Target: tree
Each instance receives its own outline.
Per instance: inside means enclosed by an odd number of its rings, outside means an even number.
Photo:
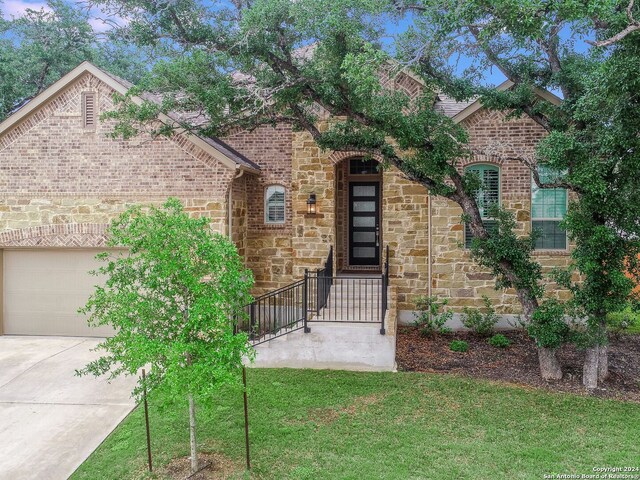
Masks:
[[[625,28],[630,18],[618,2],[552,2],[424,0],[406,1],[261,0],[256,2],[237,1],[213,7],[204,2],[169,3],[159,10],[154,2],[110,0],[103,4],[126,12],[131,20],[122,34],[144,46],[167,44],[167,56],[139,88],[163,95],[162,104],[137,107],[125,98],[112,116],[118,120],[117,134],[134,135],[161,112],[175,111],[194,112],[209,120],[196,126],[186,123],[175,126],[220,136],[236,129],[283,122],[310,133],[323,149],[364,152],[400,169],[407,177],[459,205],[474,237],[472,251],[477,261],[495,274],[497,287],[515,288],[526,320],[532,322],[543,292],[540,264],[531,256],[534,237],[516,237],[512,212],[496,209],[497,229],[489,233],[482,219],[475,193],[480,186],[478,176],[460,169],[461,160],[477,154],[503,155],[497,143],[489,153],[470,146],[464,130],[433,108],[434,91],[441,91],[460,101],[478,97],[485,107],[531,118],[550,134],[534,155],[509,158],[527,164],[539,188],[569,188],[582,202],[588,189],[602,193],[602,183],[590,182],[592,167],[609,162],[602,179],[622,182],[614,161],[606,152],[610,145],[601,121],[588,124],[600,151],[575,149],[567,159],[547,152],[560,152],[563,136],[567,147],[577,145],[567,134],[584,130],[585,123],[578,109],[595,91],[587,85],[612,58],[595,50],[580,51],[576,45],[586,35],[610,39],[613,30]],[[386,87],[388,80],[408,68],[428,87],[415,97]],[[539,342],[542,376],[556,379],[561,371],[553,350]],[[488,68],[496,68],[515,84],[510,90],[499,92],[482,82]],[[392,16],[400,16],[412,26],[386,50],[382,48],[391,33],[386,29]],[[611,278],[612,267],[619,271],[619,263],[604,264],[585,260],[581,274]],[[542,89],[560,90],[565,100],[558,106],[536,94]],[[538,162],[563,174],[550,182],[539,179]],[[605,228],[621,232],[621,225],[609,215],[596,221]],[[620,199],[630,188],[609,183],[606,191]],[[454,56],[469,58],[468,68],[455,68]],[[318,128],[325,112],[333,118],[326,128]],[[632,164],[625,171],[626,179],[637,177]],[[632,31],[622,39],[631,43],[638,36]],[[619,247],[629,254],[631,243],[627,241]],[[602,310],[599,306],[596,323],[602,325]],[[166,125],[153,133],[168,133]],[[617,148],[617,155],[626,155],[624,148]],[[622,298],[626,287],[615,291]]]
[[[243,357],[253,355],[245,334],[234,334],[234,320],[250,300],[249,291],[253,282],[252,275],[243,265],[232,242],[222,235],[211,233],[207,218],[190,218],[177,199],[169,199],[161,208],[151,207],[146,211],[140,206],[130,208],[110,224],[108,247],[128,249],[124,254],[101,253],[98,257],[106,263],[93,273],[106,276],[106,285],[97,288],[81,312],[89,315],[89,324],[94,326],[111,325],[115,330],[114,335],[98,345],[97,349],[106,353],[77,373],[98,375],[109,374],[109,379],[121,375],[136,375],[142,367],[150,368],[147,378],[148,387],[164,386],[171,398],[188,398],[190,421],[191,468],[194,473],[198,467],[196,444],[196,401],[207,398],[222,385],[239,383]],[[143,386],[139,383],[133,393],[140,395]]]
[[[460,96],[465,88],[472,88],[488,108],[507,112],[515,116],[529,116],[549,133],[540,143],[535,156],[514,158],[530,167],[533,178],[540,188],[566,187],[573,192],[575,198],[564,223],[570,237],[576,243],[572,253],[575,268],[582,276],[581,282],[571,282],[568,271],[558,276],[574,295],[569,307],[578,318],[586,320],[586,328],[574,337],[586,351],[583,379],[586,388],[595,388],[607,374],[607,345],[606,314],[624,309],[638,278],[638,214],[640,201],[635,184],[640,171],[638,87],[640,37],[636,17],[639,9],[632,0],[628,3],[612,0],[603,2],[469,1],[462,3],[451,0],[421,0],[397,6],[417,13],[416,29],[404,37],[403,56],[415,62],[416,68],[453,96]],[[511,90],[500,92],[477,85],[477,74],[489,67],[496,68],[515,85]],[[447,61],[449,51],[472,58],[475,62],[459,74]],[[536,89],[560,91],[564,101],[559,105],[540,101],[535,94]],[[541,180],[540,164],[552,169],[559,174],[550,182]],[[555,309],[546,309],[539,317],[546,318]],[[628,266],[636,278],[624,275]],[[607,51],[587,46],[612,47]]]
[[[114,38],[100,38],[91,27],[89,13],[61,0],[51,0],[47,3],[49,11],[42,8],[38,10],[27,9],[24,16],[10,20],[0,19],[0,121],[45,89],[83,61],[87,60],[105,68],[112,73],[136,81],[141,78],[147,67],[147,63],[141,50],[128,46]]]
[[[379,47],[386,35],[383,27],[388,17],[388,3],[367,0],[338,2],[331,0],[290,2],[286,0],[268,0],[210,8],[206,4],[172,3],[161,9],[144,0],[134,5],[116,0],[104,4],[127,12],[130,21],[121,34],[143,46],[167,43],[173,47],[174,55],[167,49],[166,59],[156,65],[151,75],[120,102],[119,108],[109,116],[117,120],[116,134],[128,137],[144,129],[153,134],[167,134],[174,128],[196,130],[205,135],[222,136],[238,128],[250,129],[263,124],[288,123],[295,129],[308,131],[322,148],[340,151],[358,151],[381,159],[385,165],[394,165],[412,180],[460,205],[473,234],[477,260],[495,274],[498,287],[515,288],[526,318],[531,318],[541,293],[539,265],[529,255],[534,243],[531,238],[520,239],[508,231],[512,220],[510,212],[502,211],[500,217],[505,222],[498,230],[505,235],[493,242],[483,223],[475,194],[480,184],[476,174],[460,172],[459,162],[469,154],[466,131],[433,108],[434,91],[428,87],[414,99],[406,93],[385,87],[385,81],[399,74],[398,64]],[[153,121],[159,113],[182,112],[209,121],[156,128]],[[159,104],[147,103],[137,107],[129,98],[146,90],[160,94],[164,100]],[[328,128],[322,131],[318,125],[323,110],[334,118]]]

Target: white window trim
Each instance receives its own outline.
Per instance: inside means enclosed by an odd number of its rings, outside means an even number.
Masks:
[[[270,225],[282,225],[286,223],[287,214],[286,213],[287,198],[286,187],[281,184],[269,184],[264,189],[264,220],[265,224]],[[284,203],[283,210],[283,219],[280,221],[270,221],[268,218],[268,190],[273,187],[279,187],[282,189],[284,198],[283,199]]]
[[[463,167],[463,174],[468,169],[479,166],[489,166],[497,168],[498,174],[498,206],[501,207],[502,205],[502,166],[494,163],[484,162],[477,162],[468,164]],[[466,225],[463,229],[463,250],[470,251],[470,248],[466,246],[467,242],[466,233]],[[497,220],[493,217],[483,216],[481,212],[481,217],[484,224],[484,220],[493,221]]]
[[[530,202],[530,233],[533,233],[533,221],[556,221],[560,222],[564,220],[564,217],[558,218],[533,218],[533,193],[535,182],[533,178],[533,174],[531,174]],[[568,232],[565,233],[566,240],[564,249],[560,248],[534,248],[534,252],[569,252],[569,243]],[[566,210],[568,213],[569,205],[569,191],[565,188],[566,192],[566,196],[565,200],[566,206]]]

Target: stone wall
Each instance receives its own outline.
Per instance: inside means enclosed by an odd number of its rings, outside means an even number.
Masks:
[[[494,290],[495,281],[491,274],[481,268],[471,259],[468,251],[463,248],[464,238],[464,229],[461,222],[462,210],[454,202],[438,197],[432,199],[432,295],[450,299],[450,308],[459,313],[465,306],[482,307],[482,295],[489,296],[500,314],[517,314],[521,312],[520,305],[513,289]],[[480,110],[463,122],[469,132],[471,144],[477,147],[498,146],[504,155],[532,155],[536,145],[546,132],[529,118],[507,120],[503,113]],[[504,162],[499,156],[477,156],[468,160],[464,166],[473,163],[495,164],[500,167],[501,204],[514,213],[517,222],[516,233],[523,235],[531,232],[531,178],[529,169],[518,161]],[[566,267],[570,261],[569,251],[539,251],[534,254],[542,265],[544,273],[549,273],[553,267]],[[567,299],[570,293],[549,282],[548,294]]]

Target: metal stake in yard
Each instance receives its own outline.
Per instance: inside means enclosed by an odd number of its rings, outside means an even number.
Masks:
[[[247,470],[250,470],[250,455],[249,434],[248,411],[247,389],[246,374],[246,367],[243,365],[242,373],[243,377],[243,382],[244,390],[243,388],[244,404],[244,409],[245,431],[246,457],[246,462]]]
[[[145,417],[146,430],[147,444],[148,462],[149,472],[152,472],[152,460],[151,447],[150,430],[148,410],[147,396],[146,375],[145,369],[142,369],[143,389],[143,397]]]

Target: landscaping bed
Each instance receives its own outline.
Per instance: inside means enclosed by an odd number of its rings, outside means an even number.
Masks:
[[[556,390],[583,394],[582,377],[582,367],[584,352],[578,350],[572,345],[565,345],[559,351],[559,358],[563,366],[564,378],[557,382],[546,382],[539,376],[537,353],[534,343],[524,330],[501,331],[512,343],[508,348],[497,348],[490,345],[487,339],[470,332],[457,332],[429,337],[422,337],[416,327],[400,327],[397,342],[397,361],[399,370],[410,371],[452,373]],[[609,354],[610,376],[601,389],[597,390],[594,395],[640,402],[640,335],[619,335],[610,339]],[[453,340],[465,340],[469,345],[468,352],[454,352],[450,350],[450,345]]]

